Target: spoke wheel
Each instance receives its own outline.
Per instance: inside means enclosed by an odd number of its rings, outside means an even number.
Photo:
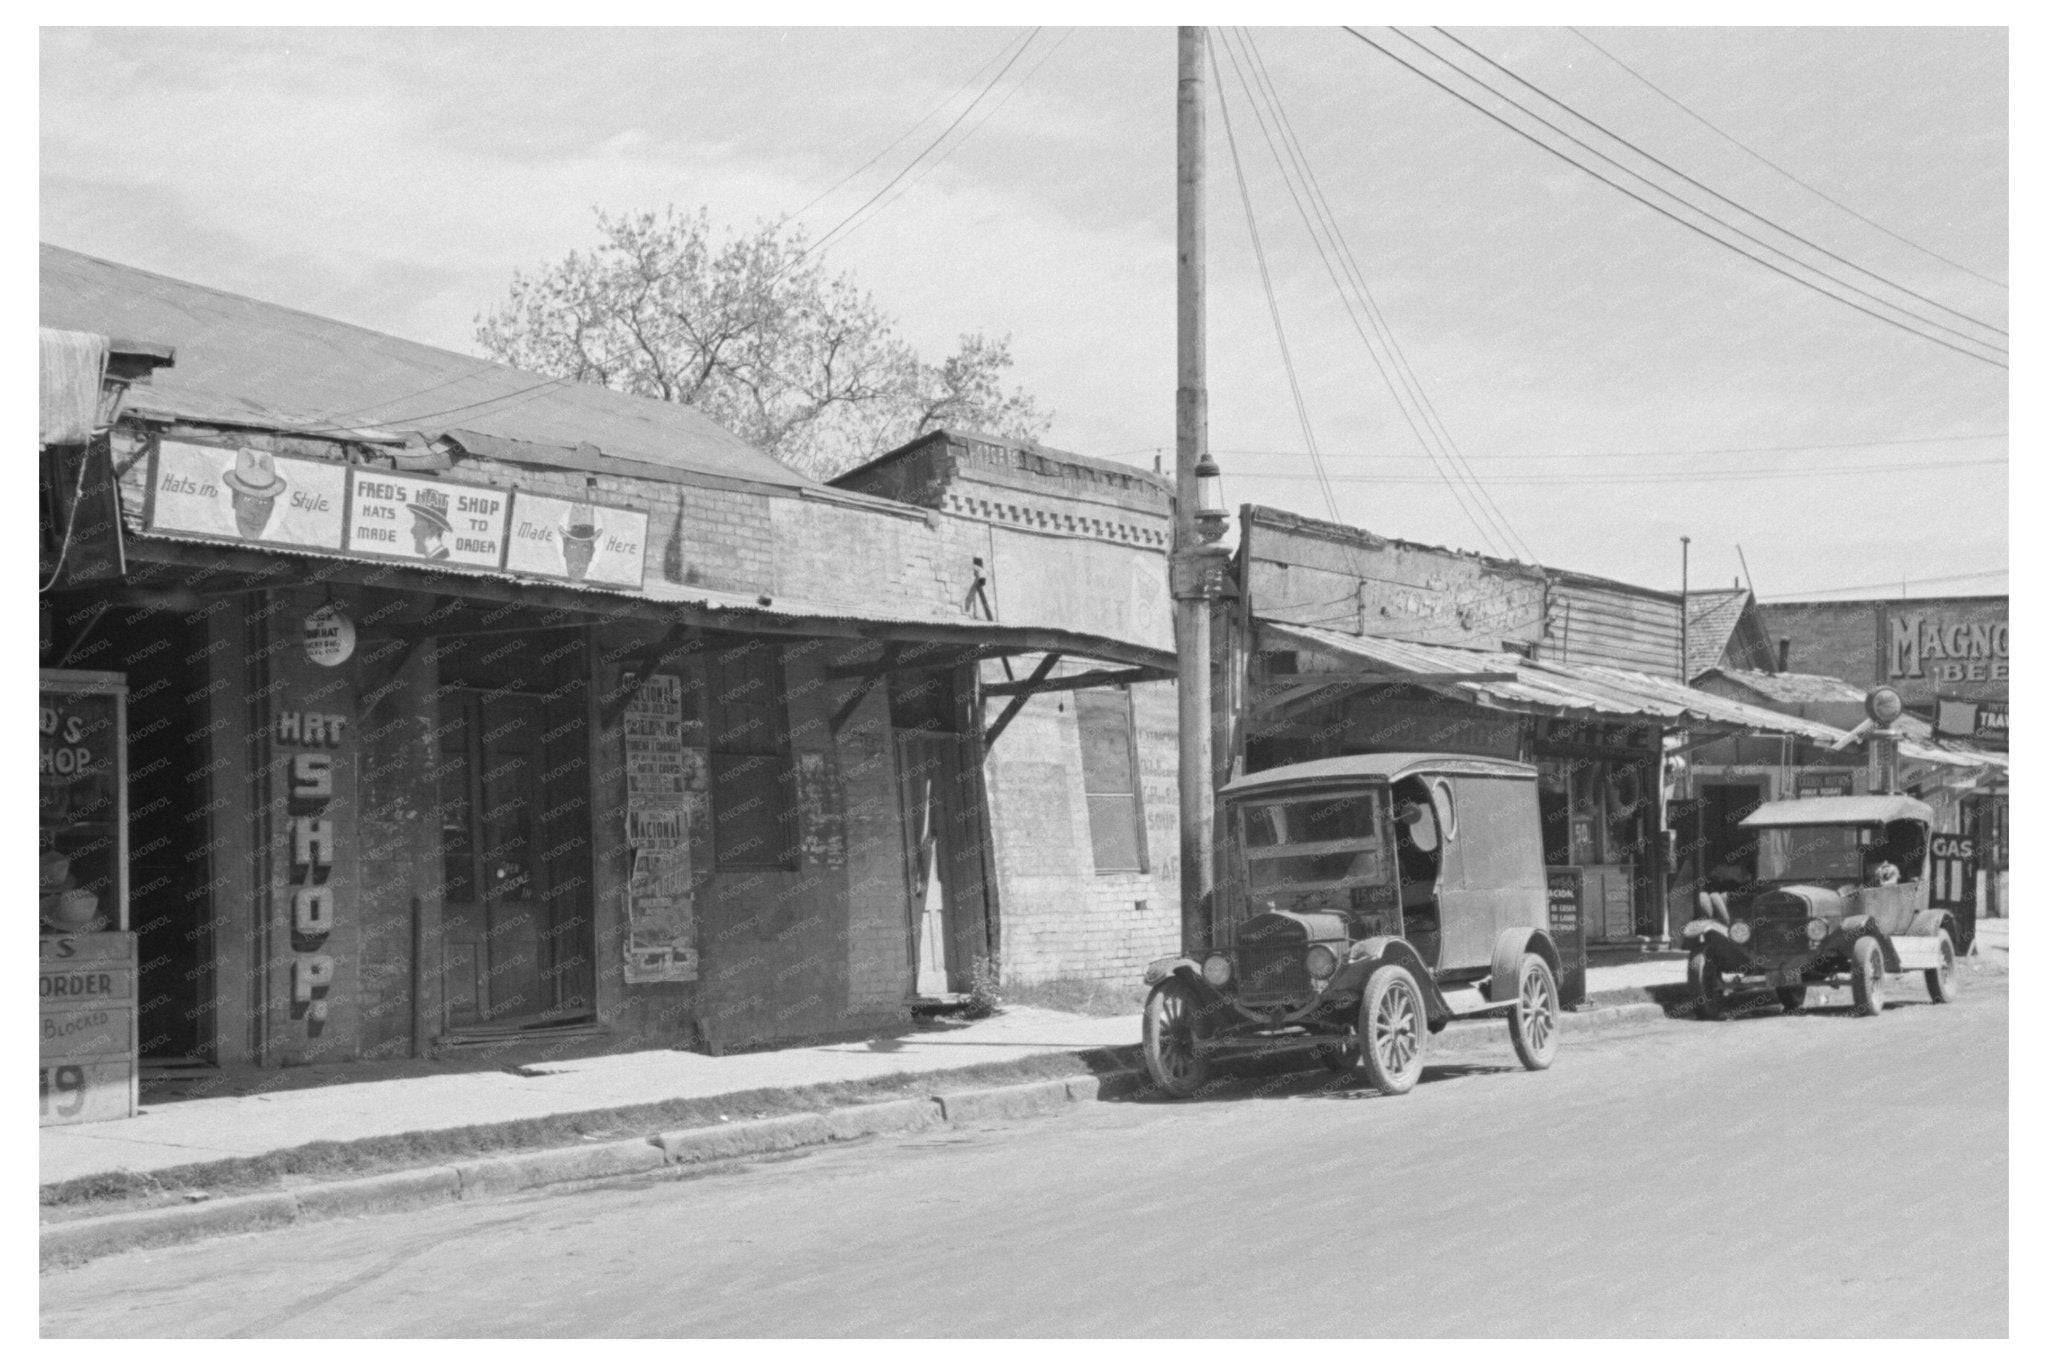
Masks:
[[[1359,1039],[1362,1061],[1370,1083],[1385,1095],[1403,1094],[1413,1089],[1422,1072],[1427,1023],[1421,992],[1412,974],[1401,966],[1386,966],[1370,977],[1360,1007]]]
[[[1519,967],[1515,1008],[1509,1017],[1510,1036],[1516,1055],[1526,1069],[1534,1071],[1546,1069],[1552,1064],[1558,1049],[1560,1018],[1558,995],[1554,977],[1547,963],[1539,955],[1531,953],[1523,956]]]
[[[1191,985],[1177,977],[1169,977],[1156,985],[1146,1002],[1143,1031],[1143,1051],[1150,1079],[1162,1092],[1174,1098],[1189,1098],[1198,1093],[1208,1076],[1208,1062],[1197,1046],[1204,1031],[1199,1018],[1199,1001]]]
[[[1719,1019],[1725,1011],[1726,995],[1720,971],[1704,951],[1695,951],[1688,959],[1688,985],[1695,1002],[1698,1015],[1704,1019]]]
[[[1850,981],[1856,1015],[1871,1016],[1879,1015],[1884,1007],[1885,972],[1882,951],[1875,937],[1866,935],[1857,939],[1852,950]]]
[[[1960,986],[1954,945],[1948,931],[1938,931],[1939,966],[1925,970],[1925,977],[1930,998],[1934,1003],[1950,1003],[1956,998]]]

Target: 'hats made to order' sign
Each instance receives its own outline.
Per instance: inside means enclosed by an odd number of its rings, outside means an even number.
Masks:
[[[636,590],[643,585],[647,513],[597,502],[439,480],[250,448],[232,449],[164,440],[152,457],[143,530],[172,537],[274,547],[453,571],[476,570]]]

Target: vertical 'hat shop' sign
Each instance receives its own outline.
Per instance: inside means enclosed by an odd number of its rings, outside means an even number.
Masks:
[[[304,621],[304,645],[308,658],[314,663],[328,667],[338,666],[352,656],[356,642],[356,628],[348,615],[330,602],[311,613]]]

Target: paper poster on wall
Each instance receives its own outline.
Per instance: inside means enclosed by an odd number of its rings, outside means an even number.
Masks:
[[[501,569],[505,551],[505,529],[510,496],[505,490],[428,480],[380,470],[358,468],[350,471],[348,553],[411,562],[441,568]]]
[[[682,741],[684,706],[683,681],[675,675],[655,674],[639,680],[629,697],[620,722],[627,793],[626,836],[630,866],[625,897],[627,932],[624,970],[627,984],[690,981],[697,977],[693,905],[690,790],[691,770]]]
[[[796,775],[799,830],[803,860],[808,865],[840,867],[846,863],[845,816],[837,767],[828,753],[817,751],[801,751],[796,754]]]
[[[341,549],[348,468],[338,463],[285,456],[254,448],[230,449],[163,440],[154,455],[144,517],[145,531],[256,546],[282,546],[336,552]]]
[[[646,512],[581,500],[552,497],[519,490],[514,497],[505,567],[513,573],[639,589],[643,584],[647,519]]]

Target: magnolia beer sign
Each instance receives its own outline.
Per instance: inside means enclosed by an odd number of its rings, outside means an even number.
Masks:
[[[428,478],[251,448],[237,450],[164,440],[152,457],[142,525],[149,534],[290,550],[456,571],[480,571],[636,590],[643,584],[647,513],[582,498],[564,498]]]
[[[1963,621],[1944,614],[1896,612],[1889,617],[1885,659],[1887,679],[1896,680],[1928,679],[1938,683],[2010,683],[2009,625],[2004,619]]]

